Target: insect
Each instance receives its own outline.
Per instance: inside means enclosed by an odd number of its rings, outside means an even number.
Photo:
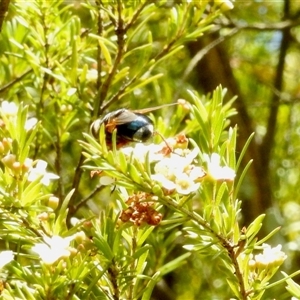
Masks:
[[[92,123],[91,127],[91,131],[95,138],[99,137],[99,133],[100,127],[103,123],[105,126],[106,140],[109,144],[111,141],[113,130],[117,130],[117,145],[120,146],[126,145],[127,143],[134,142],[145,142],[153,136],[154,132],[154,123],[149,117],[144,114],[167,106],[175,105],[178,103],[172,103],[145,109],[137,110],[129,110],[124,108],[113,111],[107,114],[102,118],[96,120]]]

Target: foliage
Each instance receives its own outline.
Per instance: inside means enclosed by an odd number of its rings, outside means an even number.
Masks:
[[[210,29],[212,22],[232,5],[230,1],[201,1],[197,3],[158,1],[115,1],[109,4],[101,1],[77,3],[40,1],[28,2],[12,2],[1,34],[0,49],[1,134],[0,205],[1,259],[1,296],[5,299],[153,299],[162,284],[168,281],[174,286],[175,295],[170,291],[172,299],[230,298],[239,299],[262,299],[265,290],[278,285],[269,281],[286,258],[279,245],[273,248],[265,243],[278,229],[273,230],[265,236],[257,238],[265,215],[259,215],[247,228],[239,225],[241,206],[238,193],[251,161],[243,168],[241,163],[251,139],[249,138],[241,152],[237,154],[237,127],[231,125],[230,118],[237,113],[232,107],[233,100],[223,103],[226,91],[219,86],[211,95],[201,96],[187,84],[181,87],[182,92],[176,95],[176,87],[182,83],[180,77],[189,58],[184,45],[196,39]],[[173,109],[163,109],[152,114],[157,132],[168,137],[161,142],[159,136],[153,137],[153,143],[119,147],[115,130],[110,141],[106,140],[106,126],[101,126],[99,136],[95,137],[88,133],[91,123],[105,112],[123,107],[135,109],[171,102],[180,97],[184,99]],[[198,272],[204,267],[199,276],[192,278],[189,271],[184,279],[183,271],[188,265]],[[166,114],[172,110],[172,117]]]

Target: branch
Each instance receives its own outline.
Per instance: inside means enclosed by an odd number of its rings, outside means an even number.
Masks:
[[[135,12],[133,16],[130,21],[131,22],[128,22],[124,29],[125,31],[126,32],[127,32],[129,28],[133,25],[144,8],[151,2],[152,2],[152,0],[148,0],[144,2]]]
[[[1,0],[0,5],[0,32],[2,31],[2,27],[4,19],[8,10],[9,5],[10,1],[11,0]]]
[[[118,50],[116,58],[113,66],[101,88],[100,93],[99,91],[97,102],[98,100],[99,105],[102,103],[107,96],[109,87],[112,81],[120,63],[123,56],[125,40],[124,36],[125,38],[124,22],[122,18],[122,5],[121,0],[118,0],[118,22],[117,26],[115,30],[117,36],[118,46]],[[101,107],[100,106],[96,109],[101,115],[102,111],[99,111]]]
[[[269,31],[281,31],[286,29],[290,29],[292,28],[300,25],[300,19],[298,18],[296,19],[288,19],[278,22],[270,24],[255,22],[251,24],[244,24],[230,20],[227,24],[216,24],[223,28],[236,28],[239,30],[248,30]]]
[[[185,81],[189,75],[197,65],[202,58],[213,48],[220,44],[221,43],[226,39],[236,34],[239,30],[238,28],[234,28],[233,30],[226,35],[222,36],[220,36],[202,49],[195,55],[194,55],[189,64],[185,70],[182,80]]]
[[[68,217],[71,217],[77,212],[79,208],[86,204],[86,202],[87,202],[99,192],[103,190],[106,186],[100,185],[98,185],[91,193],[84,198],[78,203],[75,205],[69,205],[69,209],[70,213],[69,212]]]
[[[97,91],[100,91],[102,83],[101,79],[102,67],[101,59],[102,51],[100,44],[98,42],[97,51],[97,73],[98,73],[96,85]],[[99,3],[98,22],[98,27],[97,34],[100,36],[102,36],[103,27],[101,11],[100,5]],[[93,109],[92,114],[97,117],[98,115],[99,108],[101,105],[101,99],[98,97],[96,97]]]
[[[211,227],[209,223],[199,215],[193,211],[189,211],[189,210],[180,205],[170,197],[165,197],[160,199],[168,206],[184,214],[196,223],[204,228],[211,233],[213,237],[217,239],[221,245],[225,248],[234,268],[235,274],[239,283],[241,297],[241,300],[247,300],[247,294],[243,278],[243,275],[238,262],[236,253],[234,249],[236,246],[232,244],[229,240],[224,237],[219,233],[215,232]]]
[[[127,88],[137,80],[137,76],[135,76],[132,78],[121,87],[115,94],[102,105],[100,110],[103,111],[105,111],[107,108],[118,100],[120,99],[120,98]]]
[[[271,100],[271,104],[269,116],[267,124],[267,131],[261,146],[262,161],[264,161],[267,165],[270,161],[271,151],[274,143],[274,139],[276,131],[277,118],[280,100],[280,96],[277,94],[273,94],[273,98]],[[285,59],[291,41],[291,37],[290,28],[285,28],[282,33],[282,38],[281,43],[278,63],[276,73],[274,80],[274,85],[275,90],[281,93],[283,84],[283,76],[285,63]],[[289,13],[289,1],[285,1],[284,14],[287,17]],[[264,175],[268,177],[268,173]]]
[[[0,93],[1,93],[13,86],[15,84],[22,80],[22,79],[33,72],[33,69],[28,69],[30,70],[25,71],[23,74],[18,77],[14,79],[10,82],[1,87],[0,88]]]

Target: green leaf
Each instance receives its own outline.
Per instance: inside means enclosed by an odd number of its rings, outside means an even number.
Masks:
[[[41,70],[54,78],[67,84],[68,84],[68,83],[67,79],[64,76],[59,74],[55,74],[51,69],[40,66]]]
[[[256,218],[249,226],[247,229],[245,234],[249,242],[254,238],[255,238],[259,231],[262,226],[262,222],[265,217],[265,214],[262,214]]]
[[[108,261],[112,261],[114,257],[114,254],[111,248],[110,247],[108,242],[100,235],[98,235],[98,236],[94,238],[94,242],[99,252],[100,251]]]
[[[228,279],[226,280],[229,286],[234,293],[235,295],[238,299],[241,299],[241,297],[237,283],[231,281],[231,280]]]
[[[163,73],[159,73],[159,74],[154,75],[147,78],[141,78],[140,82],[136,84],[131,85],[125,90],[125,94],[131,93],[133,91],[137,89],[139,89],[144,86],[162,77],[163,77]]]
[[[180,256],[179,256],[171,261],[167,263],[161,267],[159,269],[160,274],[163,276],[171,272],[183,264],[187,258],[192,254],[190,253],[186,253]]]
[[[107,64],[110,66],[112,65],[112,60],[110,54],[110,53],[104,42],[102,38],[99,37],[98,40],[99,45],[101,49],[103,56]]]
[[[65,231],[66,227],[66,222],[68,210],[68,206],[72,196],[75,191],[74,189],[67,194],[61,205],[58,216],[55,222],[55,225],[53,229],[53,234],[55,234],[60,235],[62,232],[64,228]]]
[[[135,183],[142,184],[143,181],[141,175],[136,168],[132,163],[129,163],[128,166],[128,172],[130,176],[130,177]]]
[[[137,239],[137,246],[141,247],[143,243],[144,243],[155,227],[153,226],[148,227],[146,230],[143,230],[139,231]]]
[[[142,300],[150,300],[152,295],[153,290],[156,284],[160,279],[161,278],[161,274],[158,270],[151,278],[151,279],[148,283],[143,293]]]
[[[41,195],[41,187],[42,185],[40,181],[41,181],[41,177],[39,177],[28,185],[23,192],[22,191],[20,202],[21,200],[21,205],[25,207],[26,206],[30,205],[34,202],[38,200],[38,199]]]

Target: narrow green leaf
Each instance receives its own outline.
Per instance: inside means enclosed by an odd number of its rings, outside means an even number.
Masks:
[[[109,245],[107,241],[100,235],[98,235],[98,236],[94,238],[94,242],[97,247],[97,248],[104,256],[108,261],[112,261],[113,257],[114,259],[114,254]]]
[[[104,43],[102,39],[99,38],[98,41],[100,47],[104,58],[107,64],[110,66],[112,65],[112,60],[110,54],[110,52]]]
[[[237,195],[240,189],[242,183],[248,170],[250,167],[253,161],[254,160],[250,160],[247,164],[243,170],[242,174],[239,177],[238,181],[237,181],[234,193],[234,198],[237,198]]]
[[[147,230],[140,231],[138,234],[137,241],[137,246],[141,247],[142,245],[148,237],[155,227],[154,226],[150,226]]]
[[[225,191],[228,191],[227,183],[225,182],[223,182],[218,190],[217,195],[215,201],[215,205],[219,206],[222,202],[222,198],[223,198]]]
[[[142,300],[150,300],[152,295],[153,290],[156,284],[156,283],[160,280],[161,276],[160,270],[153,275],[151,279],[148,283],[143,293]]]
[[[161,267],[159,269],[161,275],[163,276],[170,272],[171,272],[183,264],[187,258],[192,254],[190,253],[186,253],[182,255],[167,263]]]
[[[55,74],[53,71],[48,68],[47,68],[40,66],[41,70],[43,71],[54,78],[59,80],[60,81],[64,82],[64,83],[68,84],[68,83],[67,79],[63,76],[59,74]]]
[[[62,230],[63,229],[61,228],[66,226],[66,221],[68,210],[68,208],[69,202],[75,190],[73,188],[66,196],[62,203],[62,204],[60,208],[60,212],[55,222],[55,225],[53,229],[53,233],[58,235],[61,234]]]
[[[242,160],[252,140],[254,136],[254,134],[253,132],[247,140],[246,143],[243,148],[239,156],[236,166],[236,170],[238,170]]]
[[[266,236],[257,242],[256,241],[256,245],[260,245],[262,244],[269,239],[278,232],[281,228],[281,226],[280,226],[276,228],[269,233],[266,235],[268,236]]]
[[[142,184],[143,181],[141,175],[133,164],[129,163],[128,166],[128,172],[130,176],[133,181],[139,184]]]
[[[239,291],[238,284],[236,283],[234,283],[228,279],[226,280],[229,286],[235,295],[238,299],[241,299],[241,296]]]
[[[144,86],[162,77],[163,77],[164,74],[163,73],[159,73],[159,74],[154,75],[148,78],[143,79],[143,77],[140,82],[134,85],[132,85],[126,89],[124,94],[126,94],[130,93],[134,90],[139,89]]]
[[[42,184],[40,183],[41,179],[41,177],[38,178],[29,184],[23,192],[22,194],[22,198],[20,199],[22,206],[26,207],[36,201],[41,194],[41,188]]]
[[[265,217],[265,214],[262,214],[256,218],[249,226],[245,234],[247,238],[249,241],[251,240],[256,236],[260,229],[262,225],[262,222]]]

